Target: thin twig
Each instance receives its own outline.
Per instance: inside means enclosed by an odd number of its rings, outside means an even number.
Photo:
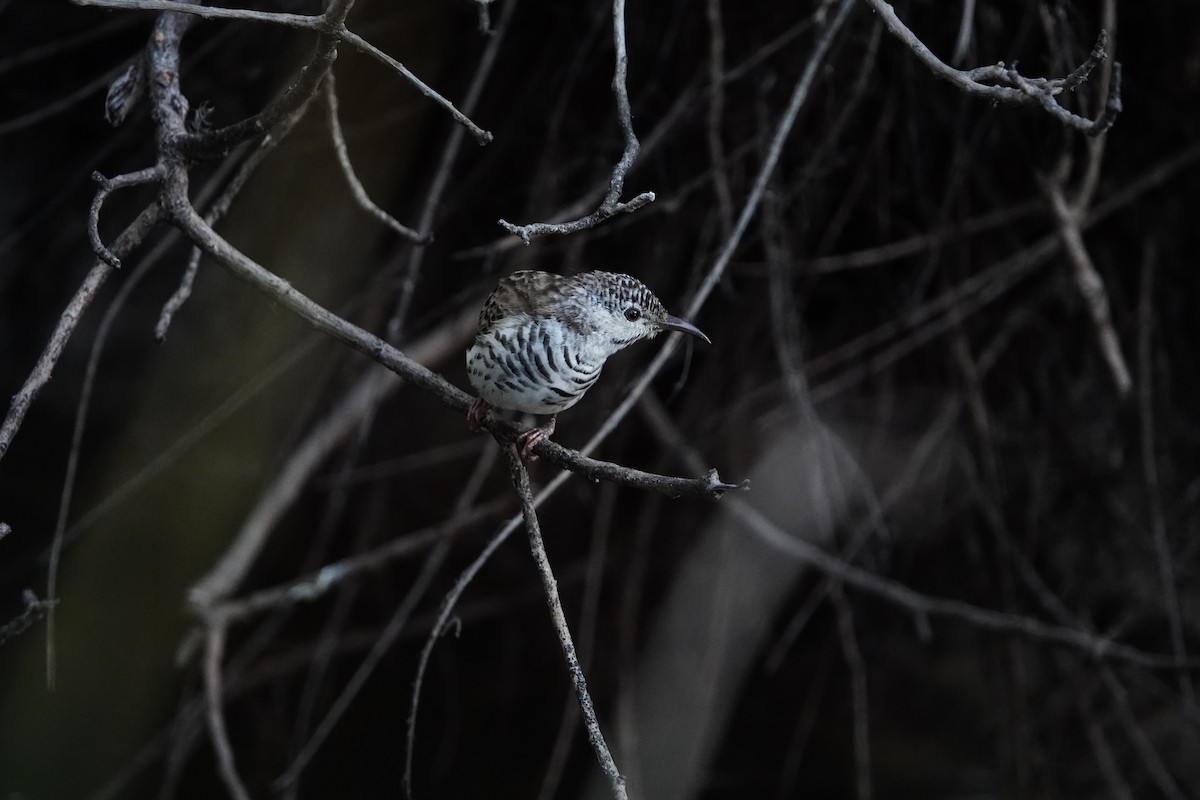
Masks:
[[[590,743],[610,784],[613,796],[619,800],[627,800],[625,782],[611,755],[597,720],[592,700],[587,688],[585,675],[579,663],[557,589],[557,581],[550,566],[541,533],[527,471],[515,445],[506,445],[504,449],[509,462],[512,482],[520,500],[525,527],[529,535],[532,554],[544,588],[552,619],[578,699]]]
[[[92,177],[99,185],[90,208],[88,224],[88,231],[93,250],[99,259],[113,268],[119,268],[121,264],[120,258],[105,245],[99,232],[99,215],[109,194],[116,190],[160,180],[162,172],[158,165],[134,172],[120,175],[110,179],[98,172],[93,172]]]
[[[478,144],[485,145],[493,140],[493,134],[480,127],[459,110],[447,99],[438,93],[418,78],[401,63],[348,30],[343,30],[339,36],[342,40],[390,67],[406,78],[425,96],[444,108],[460,124],[472,133]]]
[[[356,173],[350,160],[338,113],[338,101],[334,75],[331,70],[326,76],[322,88],[327,110],[327,120],[335,152],[344,176],[355,199],[361,208],[381,223],[403,237],[417,243],[424,243],[428,241],[428,237],[402,224],[372,201]]]
[[[632,212],[655,200],[654,192],[645,192],[624,203],[620,202],[626,176],[636,160],[640,146],[633,127],[632,115],[627,86],[628,58],[625,27],[625,0],[613,0],[613,22],[616,65],[612,85],[616,99],[618,120],[624,139],[624,149],[620,159],[613,169],[608,192],[601,204],[593,213],[570,222],[560,223],[532,223],[524,225],[515,225],[503,219],[499,220],[500,225],[528,245],[531,237],[551,234],[563,235],[590,228],[617,214]]]

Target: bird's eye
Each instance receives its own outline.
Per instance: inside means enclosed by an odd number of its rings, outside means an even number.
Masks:
[[[631,306],[624,311],[625,318],[630,321],[635,321],[641,318],[642,313],[640,309],[635,306]]]

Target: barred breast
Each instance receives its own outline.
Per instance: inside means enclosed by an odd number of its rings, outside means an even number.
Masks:
[[[553,415],[576,404],[599,376],[602,365],[591,360],[567,327],[554,319],[523,319],[510,321],[500,320],[480,331],[467,353],[467,368],[469,381],[485,402],[497,408],[542,415]]]

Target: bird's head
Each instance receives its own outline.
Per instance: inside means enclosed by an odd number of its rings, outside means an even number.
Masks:
[[[597,336],[603,336],[613,353],[640,339],[652,338],[662,331],[680,331],[697,337],[711,344],[707,336],[688,321],[669,314],[660,300],[641,282],[628,275],[596,271],[579,276],[586,288],[590,327]]]

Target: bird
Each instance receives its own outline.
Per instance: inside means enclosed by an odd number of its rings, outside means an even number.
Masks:
[[[534,460],[533,446],[553,433],[558,413],[575,405],[595,383],[607,359],[638,340],[652,338],[664,330],[684,332],[711,344],[710,338],[688,321],[668,314],[663,304],[644,283],[629,275],[602,271],[590,271],[570,276],[526,269],[503,277],[482,306],[476,337],[466,353],[468,379],[479,395],[466,414],[469,430],[480,431],[491,408],[549,417],[547,421],[522,433],[516,441],[524,458]]]

